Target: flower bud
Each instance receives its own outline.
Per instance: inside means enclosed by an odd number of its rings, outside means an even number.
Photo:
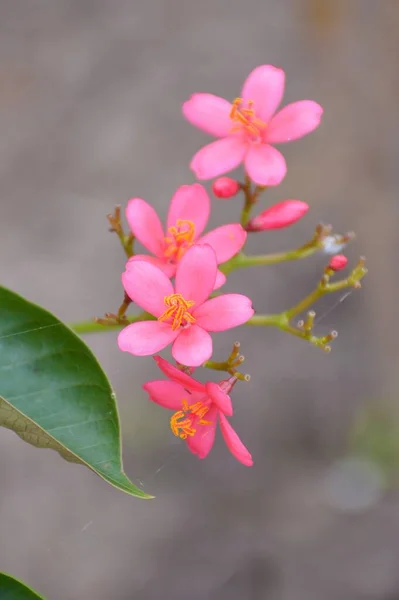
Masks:
[[[324,238],[322,242],[323,249],[326,254],[337,254],[343,250],[347,244],[348,240],[344,239],[344,236],[336,235],[329,235]]]
[[[261,231],[271,229],[277,229],[286,227],[291,225],[303,217],[309,209],[308,204],[299,200],[285,200],[267,209],[254,218],[250,220],[246,228],[247,231]]]
[[[338,271],[343,270],[346,266],[348,262],[348,261],[347,257],[341,254],[340,254],[333,256],[330,260],[330,261],[327,267],[333,271]]]
[[[217,179],[213,182],[212,187],[213,192],[216,197],[225,199],[230,198],[236,195],[240,189],[240,183],[232,178],[226,177],[222,177]]]

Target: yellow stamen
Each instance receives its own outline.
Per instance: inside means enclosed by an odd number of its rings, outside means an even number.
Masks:
[[[209,412],[209,407],[205,406],[202,402],[198,402],[192,405],[189,405],[186,399],[182,399],[182,410],[178,411],[171,416],[170,423],[171,429],[174,435],[184,440],[189,436],[191,437],[196,434],[196,430],[193,426],[194,416],[199,417],[198,425],[210,425],[213,423],[202,418]]]
[[[196,323],[195,317],[188,311],[196,302],[189,300],[185,300],[181,294],[173,294],[164,298],[164,302],[167,309],[162,315],[158,317],[158,321],[162,322],[173,318],[172,325],[172,330],[176,330],[183,325]]]
[[[257,117],[253,108],[254,102],[250,100],[247,103],[247,108],[243,107],[244,102],[242,98],[236,98],[233,103],[229,117],[235,124],[232,129],[232,132],[236,132],[244,129],[250,136],[260,136],[267,125],[267,124]]]
[[[168,235],[165,239],[166,248],[164,252],[165,257],[178,261],[180,260],[188,248],[193,244],[195,236],[195,224],[189,220],[178,219],[175,226],[168,228]]]

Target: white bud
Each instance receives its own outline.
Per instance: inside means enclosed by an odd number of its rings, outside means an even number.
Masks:
[[[338,235],[331,235],[325,237],[322,242],[323,245],[323,249],[326,254],[333,255],[338,254],[348,245],[344,242],[342,242],[342,236]]]

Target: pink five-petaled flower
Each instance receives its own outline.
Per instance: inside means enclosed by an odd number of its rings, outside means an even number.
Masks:
[[[218,384],[211,382],[203,384],[178,369],[159,356],[154,356],[159,367],[167,376],[169,380],[155,380],[142,385],[149,395],[150,400],[164,407],[175,411],[170,420],[170,424],[173,434],[186,441],[188,448],[201,459],[205,458],[209,453],[214,443],[217,423],[218,421],[224,439],[228,448],[235,458],[246,466],[253,466],[253,461],[251,455],[227,420],[226,416],[232,416],[233,412],[231,400],[228,394],[236,381],[235,376]]]
[[[126,216],[131,230],[135,237],[155,256],[139,255],[132,256],[131,261],[144,260],[152,263],[161,268],[168,277],[175,276],[177,265],[189,247],[196,243],[208,244],[214,249],[218,264],[224,263],[240,251],[245,243],[247,234],[240,224],[228,224],[214,229],[200,238],[209,218],[210,210],[210,199],[204,187],[198,183],[191,185],[184,185],[178,188],[171,200],[167,218],[166,232],[164,232],[161,222],[154,208],[142,199],[134,198],[129,201],[126,210]],[[219,270],[214,288],[220,288],[226,281],[226,276]]]
[[[175,286],[161,269],[146,261],[129,261],[122,276],[122,282],[125,290],[131,300],[154,316],[156,320],[132,323],[122,330],[118,337],[118,344],[120,349],[139,356],[146,356],[158,352],[173,342],[172,354],[176,361],[187,366],[199,366],[212,356],[212,339],[208,332],[220,332],[245,323],[254,313],[251,301],[248,297],[238,294],[227,294],[208,299],[214,287],[217,274],[217,264],[215,252],[210,245],[195,245],[189,248],[177,266]]]
[[[262,186],[279,185],[286,173],[286,163],[282,154],[270,144],[286,142],[300,138],[314,130],[319,125],[323,109],[317,102],[305,100],[289,104],[275,114],[283,96],[285,84],[285,74],[283,70],[270,65],[262,65],[254,69],[249,75],[243,86],[241,96],[232,103],[215,95],[204,93],[195,94],[183,104],[183,115],[195,126],[220,139],[206,146],[196,153],[190,166],[199,180],[212,179],[230,171],[243,162],[247,173],[254,182]]]

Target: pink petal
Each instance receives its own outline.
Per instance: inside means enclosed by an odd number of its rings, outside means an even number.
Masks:
[[[205,386],[201,383],[196,380],[173,365],[168,362],[160,356],[154,356],[154,360],[156,361],[158,366],[167,377],[180,384],[190,391],[206,393]]]
[[[149,399],[163,407],[174,410],[180,410],[182,407],[182,399],[187,395],[183,387],[179,384],[175,382],[162,380],[157,380],[148,382],[143,385],[143,389],[149,394]]]
[[[176,272],[176,265],[171,263],[166,262],[165,259],[160,258],[148,255],[135,255],[130,257],[126,265],[126,270],[129,270],[130,266],[132,262],[140,261],[144,261],[150,263],[163,271],[165,275],[169,278],[174,277]]]
[[[176,293],[182,294],[185,300],[191,300],[195,302],[194,309],[202,304],[209,296],[213,290],[216,280],[217,266],[215,252],[209,245],[195,245],[189,248],[178,264],[175,281],[175,285]]]
[[[184,185],[178,188],[171,200],[167,220],[167,228],[175,226],[178,219],[193,221],[195,227],[195,238],[199,237],[204,229],[209,219],[211,204],[209,196],[204,187],[197,183],[192,185]]]
[[[127,269],[122,275],[122,282],[126,292],[133,302],[156,317],[159,317],[166,309],[164,301],[164,297],[174,293],[174,288],[168,277],[157,267],[145,261],[128,261]]]
[[[303,137],[311,132],[319,126],[323,112],[323,108],[317,103],[312,101],[304,100],[287,105],[273,117],[266,131],[266,141],[272,143],[278,143],[291,141]]]
[[[134,198],[128,201],[126,212],[126,216],[130,229],[134,235],[144,247],[156,256],[162,256],[164,245],[164,234],[161,222],[154,208],[141,198]]]
[[[227,330],[243,324],[253,316],[254,312],[251,300],[246,296],[239,294],[225,294],[209,300],[200,306],[197,310],[193,311],[193,315],[196,319],[196,323],[201,327],[207,331],[215,332]]]
[[[181,364],[188,366],[200,366],[212,356],[212,339],[210,335],[200,327],[193,325],[185,329],[178,330],[178,335],[172,347],[172,354],[175,360]]]
[[[266,186],[274,186],[279,184],[285,177],[287,169],[285,160],[283,156],[278,150],[271,146],[262,144],[250,147],[245,160],[245,168],[250,178],[259,185]]]
[[[217,262],[219,264],[224,263],[238,253],[245,244],[247,233],[240,224],[236,223],[237,224],[228,224],[217,228],[204,235],[198,242],[201,244],[209,244],[215,251]]]
[[[156,321],[144,321],[130,324],[119,333],[118,338],[118,345],[121,351],[125,351],[138,356],[148,356],[160,351],[173,341],[179,333],[179,331],[173,331],[168,324]]]
[[[204,416],[204,420],[211,423],[208,425],[203,425],[196,422],[194,426],[196,428],[196,432],[193,437],[188,437],[186,441],[188,447],[192,453],[198,456],[198,458],[203,459],[208,455],[213,446],[215,438],[216,428],[216,420],[218,412],[216,408],[211,408],[208,413]]]
[[[231,400],[230,396],[223,391],[217,384],[209,381],[206,385],[206,389],[211,399],[217,406],[220,411],[227,416],[233,416],[233,409]]]
[[[205,146],[195,154],[189,166],[194,172],[197,178],[201,180],[211,179],[235,169],[243,160],[247,149],[247,145],[241,137],[237,136],[229,136]]]
[[[261,65],[254,69],[249,75],[243,86],[242,92],[242,96],[245,101],[253,101],[256,116],[267,124],[281,102],[284,93],[285,81],[285,74],[283,70],[270,65]]]
[[[246,466],[253,466],[253,460],[251,455],[240,439],[237,434],[223,414],[219,412],[220,425],[221,431],[226,444],[228,448],[235,458],[240,462]]]
[[[190,123],[212,135],[219,137],[223,137],[227,135],[231,129],[232,125],[229,115],[232,107],[231,103],[224,99],[214,95],[206,93],[197,93],[192,95],[190,99],[184,103],[182,108],[184,116]]]
[[[219,269],[217,272],[216,279],[215,283],[214,290],[218,289],[224,285],[226,283],[227,279],[225,275]]]

